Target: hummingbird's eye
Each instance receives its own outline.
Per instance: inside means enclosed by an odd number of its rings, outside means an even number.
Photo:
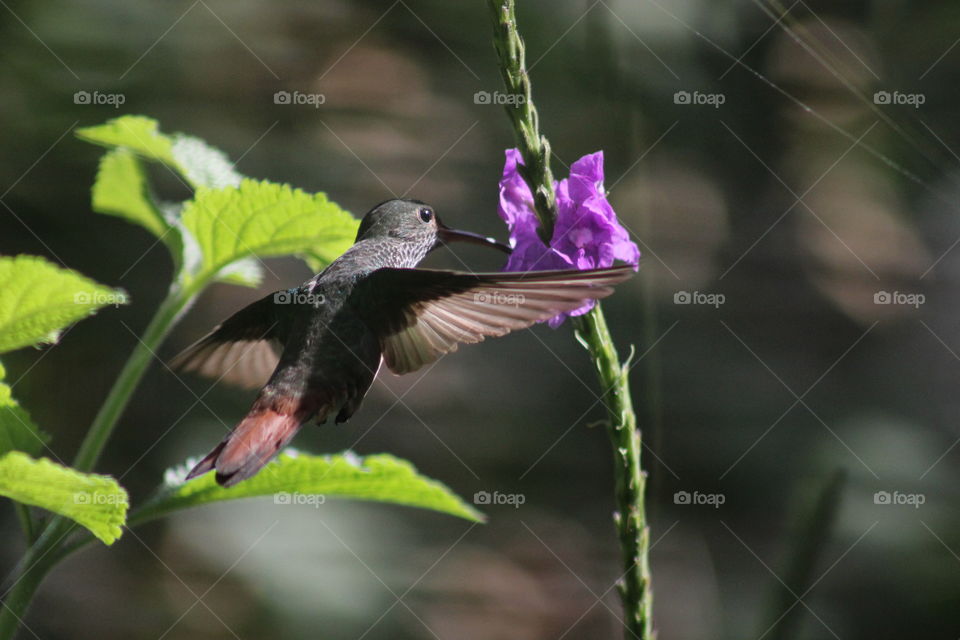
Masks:
[[[418,214],[421,220],[426,223],[430,222],[433,218],[433,211],[428,208],[422,208],[418,210]]]

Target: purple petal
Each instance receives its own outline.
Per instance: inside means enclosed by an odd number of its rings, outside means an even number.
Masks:
[[[569,187],[570,197],[575,201],[581,202],[593,197],[599,197],[605,199],[605,193],[603,189],[604,176],[603,165],[603,152],[599,151],[581,158],[571,165],[570,170]],[[613,215],[612,207],[608,212]],[[611,219],[615,221],[615,216]]]
[[[516,271],[574,268],[582,270],[612,266],[615,260],[621,260],[637,267],[640,255],[637,245],[630,240],[628,231],[620,224],[604,190],[603,152],[599,151],[582,157],[571,165],[569,178],[560,180],[555,184],[557,216],[550,248],[544,244],[537,233],[539,226],[534,210],[532,192],[517,170],[523,159],[517,149],[506,150],[506,160],[499,186],[499,215],[509,226],[511,246],[515,249],[505,265],[505,270]],[[595,305],[590,301],[574,311],[556,316],[548,321],[551,327],[558,327],[567,316],[583,315]]]
[[[533,210],[533,199],[531,191],[517,169],[518,164],[522,164],[522,160],[518,150],[512,149],[506,151],[506,159],[502,177],[499,184],[499,201],[498,212],[501,218],[507,223],[511,233],[511,240],[514,231],[527,232],[536,228],[536,220]]]

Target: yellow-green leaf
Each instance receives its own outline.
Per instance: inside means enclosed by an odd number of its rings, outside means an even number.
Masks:
[[[261,258],[291,254],[307,255],[329,260],[339,255],[351,245],[356,235],[358,221],[321,193],[311,194],[287,185],[244,179],[239,186],[216,190],[199,188],[194,199],[186,203],[181,219],[200,249],[202,265],[196,277],[202,281],[218,277],[226,267],[243,258]]]
[[[77,136],[86,141],[113,148],[126,149],[145,159],[160,162],[180,173],[194,187],[220,188],[239,185],[242,175],[237,172],[225,153],[209,145],[199,138],[182,134],[165,134],[161,132],[157,121],[143,116],[128,115],[113,119],[102,125],[77,129]]]
[[[49,441],[49,435],[41,431],[32,420],[30,416],[12,396],[11,387],[4,383],[0,382],[0,455],[15,450],[23,451],[35,455],[39,453],[44,445]],[[0,363],[0,381],[5,378],[5,369]]]
[[[113,119],[102,125],[77,129],[80,139],[112,148],[103,161],[94,190],[94,209],[101,212],[126,217],[160,236],[172,225],[176,229],[165,236],[178,264],[193,265],[202,260],[201,269],[187,268],[192,278],[205,284],[213,279],[254,287],[262,280],[259,258],[292,254],[299,256],[315,271],[320,271],[352,244],[359,222],[322,194],[311,194],[279,184],[246,179],[236,171],[226,154],[198,138],[180,133],[162,134],[156,120],[142,116],[128,115]],[[196,189],[195,198],[182,207],[183,218],[157,213],[165,208],[149,198],[141,159],[163,163]],[[246,264],[234,264],[246,258]]]
[[[92,206],[94,211],[127,219],[145,228],[156,236],[166,238],[171,231],[169,224],[154,204],[149,194],[149,187],[145,171],[139,158],[127,148],[117,148],[108,152],[102,157],[96,179],[92,191]]]
[[[14,451],[0,456],[0,494],[24,504],[39,507],[71,519],[83,526],[104,543],[110,545],[121,536],[129,503],[127,493],[112,477],[78,472],[45,458],[35,459],[22,452]]]
[[[68,325],[93,313],[102,306],[124,304],[128,299],[123,291],[106,287],[71,270],[59,268],[41,257],[23,255],[14,257],[0,257],[0,353],[35,344],[56,342],[60,331]]]
[[[184,483],[190,464],[168,471],[165,486],[136,514],[135,521],[145,521],[172,511],[214,502],[261,496],[272,496],[278,505],[301,504],[323,504],[327,498],[343,498],[384,502],[430,509],[478,522],[483,520],[483,515],[456,495],[442,483],[420,475],[411,463],[386,454],[372,455],[361,458],[350,452],[326,456],[310,455],[288,449],[255,476],[228,489],[216,484],[212,473]]]
[[[182,134],[174,134],[173,141],[172,153],[182,174],[192,185],[212,188],[235,187],[239,185],[243,178],[234,168],[233,164],[224,152],[209,145],[199,138]]]
[[[76,135],[84,140],[109,147],[125,147],[147,158],[160,161],[172,166],[176,164],[172,151],[173,143],[170,137],[159,132],[157,120],[143,116],[125,115],[111,120],[101,125],[76,129]]]

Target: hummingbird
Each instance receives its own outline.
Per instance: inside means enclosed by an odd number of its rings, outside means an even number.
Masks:
[[[432,250],[458,240],[511,252],[511,248],[490,238],[444,226],[431,206],[417,200],[395,199],[378,204],[363,217],[353,246],[301,286],[272,293],[235,313],[175,358],[172,365],[259,391],[249,411],[236,427],[188,473],[187,480],[214,470],[218,484],[229,487],[256,474],[286,446],[302,426],[314,418],[319,425],[335,412],[335,423],[345,422],[357,411],[383,363],[396,375],[412,372],[457,349],[459,343],[477,343],[489,336],[499,336],[581,307],[587,300],[604,298],[612,293],[612,286],[633,275],[633,265],[600,269],[481,273],[416,268]]]

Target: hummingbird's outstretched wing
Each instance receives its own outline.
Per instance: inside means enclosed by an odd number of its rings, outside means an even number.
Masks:
[[[628,265],[603,269],[469,274],[462,272],[436,270],[384,268],[374,272],[354,289],[348,302],[380,339],[384,360],[391,371],[398,374],[414,371],[457,348],[459,343],[476,343],[489,336],[499,336],[550,318],[561,312],[577,309],[587,300],[604,298],[612,293],[612,286],[632,276],[635,268]]]
[[[282,348],[282,341],[279,335],[279,319],[273,293],[240,310],[215,328],[207,335],[177,355],[171,363],[171,367],[200,374],[247,388],[258,388],[264,385],[277,365]]]

